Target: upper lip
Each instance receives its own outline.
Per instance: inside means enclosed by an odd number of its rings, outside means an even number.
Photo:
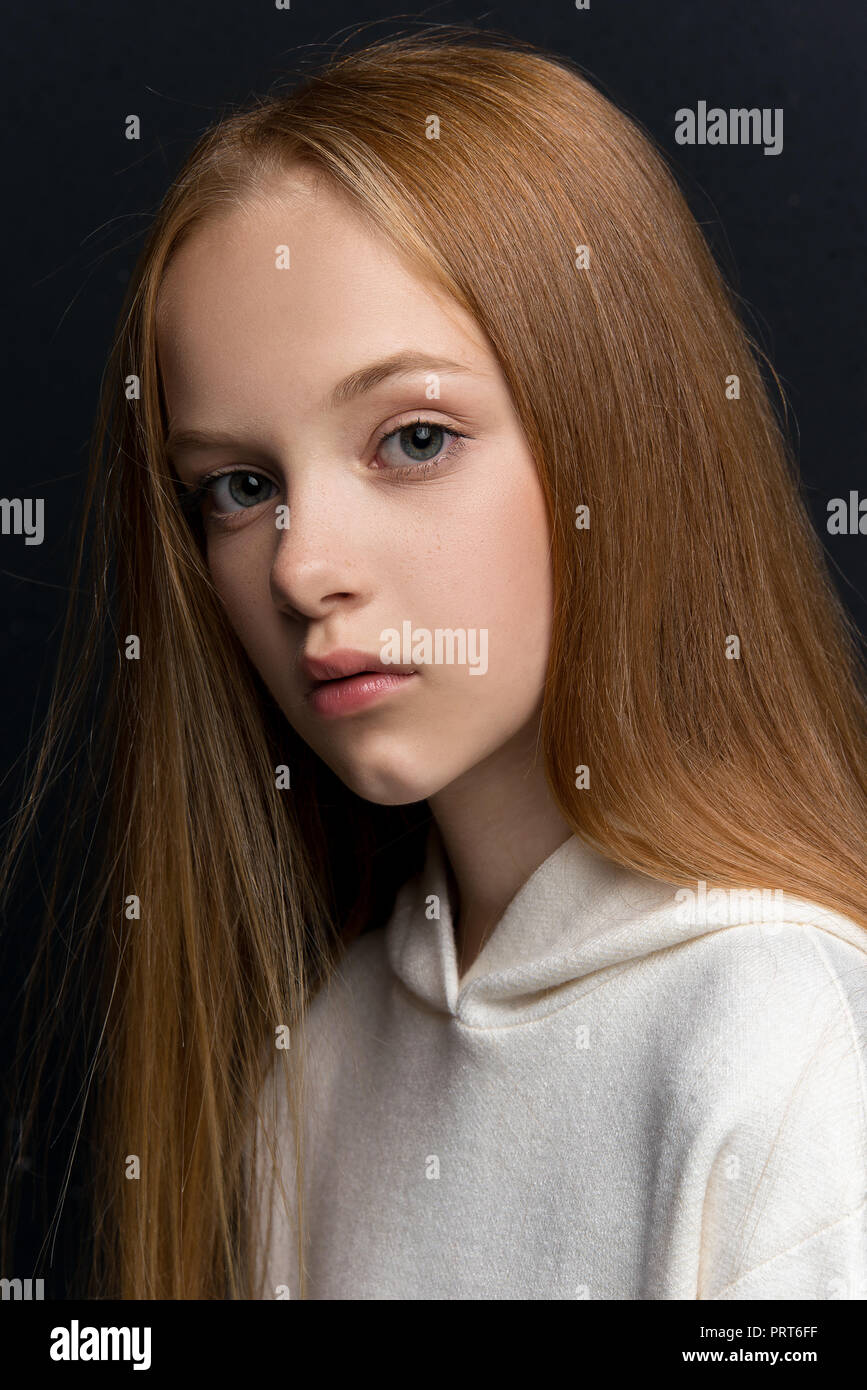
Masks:
[[[300,658],[300,666],[309,680],[311,689],[323,682],[338,679],[344,679],[357,674],[368,672],[380,672],[396,674],[406,674],[414,671],[415,667],[393,663],[385,663],[377,657],[356,649],[337,649],[320,658],[305,654]]]

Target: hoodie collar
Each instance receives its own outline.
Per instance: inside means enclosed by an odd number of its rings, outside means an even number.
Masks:
[[[515,895],[467,973],[459,982],[446,853],[436,823],[431,824],[423,869],[400,888],[384,935],[391,970],[417,1001],[470,1027],[482,1029],[532,1022],[573,1003],[587,987],[587,977],[601,970],[624,968],[648,955],[739,924],[760,924],[770,946],[773,935],[798,923],[817,925],[865,951],[864,929],[838,914],[786,893],[782,895],[784,911],[778,921],[766,921],[746,896],[722,922],[711,913],[691,916],[680,908],[676,884],[648,877],[602,856],[573,835],[543,862]]]
[[[388,961],[395,974],[417,1000],[474,1028],[496,1027],[535,1020],[570,1003],[581,989],[583,979],[591,970],[620,961],[634,953],[636,917],[663,903],[671,903],[674,888],[631,871],[597,854],[573,834],[535,870],[515,895],[466,974],[459,980],[446,851],[435,823],[430,827],[423,869],[400,888],[385,932]]]

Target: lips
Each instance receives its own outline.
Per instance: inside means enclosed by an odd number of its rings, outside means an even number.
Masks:
[[[384,662],[374,655],[355,649],[338,649],[322,657],[303,655],[299,663],[309,682],[311,691],[330,681],[337,681],[361,674],[383,674],[396,675],[412,673],[416,668],[410,666]]]
[[[418,677],[415,668],[382,662],[378,657],[356,650],[340,649],[320,658],[303,656],[300,663],[310,682],[305,699],[315,715],[329,721],[358,714],[395,697],[396,692],[415,683]]]

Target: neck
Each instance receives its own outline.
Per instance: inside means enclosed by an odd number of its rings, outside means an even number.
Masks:
[[[538,717],[489,757],[428,800],[443,842],[454,879],[455,898],[453,915],[459,975],[467,972],[512,899],[534,871],[572,835],[572,829],[560,812],[548,787],[539,741]]]

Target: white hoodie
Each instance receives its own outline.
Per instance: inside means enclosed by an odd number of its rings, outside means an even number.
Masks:
[[[422,874],[402,886],[389,924],[354,941],[333,981],[313,1001],[304,1042],[309,1072],[304,1138],[309,1296],[315,1299],[855,1299],[867,1297],[867,931],[846,918],[785,894],[782,920],[768,920],[770,903],[711,897],[689,921],[689,894],[601,858],[572,836],[522,886],[464,978],[459,982],[443,845],[434,826]],[[292,1236],[278,1198],[262,1296],[299,1296]],[[291,1200],[294,1151],[278,1085],[273,1088],[282,1179]]]

